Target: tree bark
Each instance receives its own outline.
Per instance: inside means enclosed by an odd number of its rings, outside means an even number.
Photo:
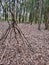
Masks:
[[[43,0],[39,0],[39,15],[38,26],[38,30],[42,30],[39,28],[41,28],[41,24],[42,14],[42,10]]]

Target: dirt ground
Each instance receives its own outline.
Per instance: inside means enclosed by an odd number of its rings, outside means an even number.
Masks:
[[[3,43],[5,44],[1,43],[1,40],[0,43],[0,65],[1,65],[2,62],[2,65],[49,65],[49,31],[48,30],[44,30],[44,26],[42,23],[41,27],[41,31],[40,31],[36,28],[38,28],[38,25],[36,24],[31,24],[33,25],[22,23],[24,24],[20,23],[22,24],[18,24],[18,25],[27,39],[29,42],[30,43],[26,43],[26,41],[24,38],[24,44],[22,40],[21,41],[21,36],[20,38],[18,34],[17,33],[17,38],[19,41],[19,42],[18,44],[16,38],[15,40],[13,35],[12,34],[12,38],[9,44],[9,39],[10,35],[5,42]],[[0,38],[1,36],[5,31],[5,28],[6,30],[8,26],[7,22],[0,22]],[[29,46],[28,48],[27,44],[30,45],[31,45],[31,47]],[[3,53],[4,53],[4,57],[3,54]],[[7,44],[7,48],[6,46]],[[6,51],[4,50],[6,49]],[[3,56],[3,58],[1,57]],[[4,52],[5,51],[5,54]]]

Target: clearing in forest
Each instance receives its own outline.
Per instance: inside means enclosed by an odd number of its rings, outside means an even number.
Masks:
[[[0,40],[0,58],[1,58],[3,53],[4,53],[6,45],[7,43],[8,45],[6,49],[6,51],[3,58],[0,62],[0,64],[7,65],[49,65],[49,31],[48,30],[44,30],[44,26],[42,23],[41,27],[41,31],[38,30],[38,25],[36,24],[31,24],[33,25],[23,23],[19,23],[21,24],[18,24],[19,28],[20,28],[27,39],[30,44],[29,43],[29,48],[26,43],[23,43],[21,39],[20,39],[18,34],[17,36],[17,40],[18,38],[19,42],[18,44],[17,42],[14,38],[14,34],[12,32],[12,38],[9,44],[9,36],[7,39],[5,43],[3,45]],[[8,26],[7,22],[0,22],[0,38],[3,32],[4,34],[5,28],[6,30]],[[30,46],[31,44],[31,48]],[[25,42],[25,39],[24,40]]]

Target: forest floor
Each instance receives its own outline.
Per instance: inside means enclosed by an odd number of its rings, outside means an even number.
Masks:
[[[38,30],[38,25],[36,24],[31,24],[33,25],[22,23],[18,24],[18,25],[22,31],[29,42],[28,44],[32,46],[30,47],[31,46],[28,47],[25,41],[25,40],[24,38],[24,42],[23,44],[22,40],[18,37],[19,43],[18,45],[17,41],[13,38],[11,39],[10,43],[8,43],[9,41],[9,36],[7,39],[5,43],[3,45],[0,40],[0,61],[1,59],[0,63],[2,63],[4,65],[49,65],[49,31],[48,30],[44,30],[44,24],[41,25],[41,31]],[[8,26],[7,22],[0,22],[0,36],[1,38],[1,34],[5,32],[5,30]],[[4,58],[1,58],[3,54],[4,53],[4,56],[2,57]],[[4,51],[5,51],[6,48],[6,50],[5,54]],[[18,36],[20,35],[16,35]],[[7,48],[6,46],[7,44]]]

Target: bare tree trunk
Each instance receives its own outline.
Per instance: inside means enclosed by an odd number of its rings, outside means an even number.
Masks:
[[[49,7],[47,7],[45,14],[46,14],[45,17],[45,29],[48,29],[49,31]]]
[[[41,25],[42,13],[42,8],[43,0],[39,0],[39,15],[38,26],[38,30],[42,30],[40,29]]]

